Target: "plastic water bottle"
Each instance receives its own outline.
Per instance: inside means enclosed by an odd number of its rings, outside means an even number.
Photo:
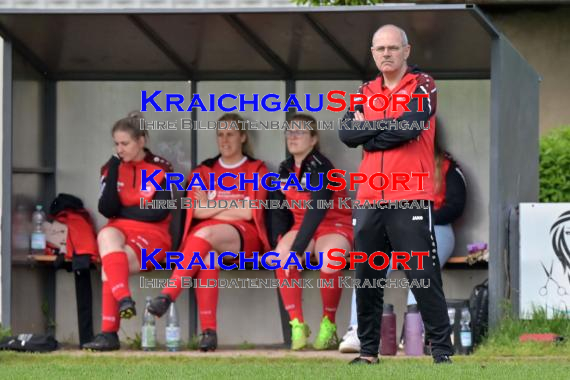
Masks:
[[[456,311],[454,307],[448,307],[448,315],[451,327],[451,332],[450,336],[451,340],[451,345],[453,346],[455,345],[454,341],[455,329],[454,330],[455,322],[455,317]]]
[[[26,208],[23,204],[19,204],[14,214],[13,218],[12,237],[13,241],[13,245],[15,249],[23,254],[27,254],[30,250],[31,236],[31,229],[32,231],[30,220]]]
[[[181,341],[180,326],[178,316],[174,302],[172,302],[169,308],[168,313],[166,326],[165,330],[166,342],[166,346],[168,351],[178,351],[180,348]]]
[[[408,305],[408,309],[405,318],[404,334],[405,336],[405,344],[404,350],[407,356],[419,356],[423,355],[424,351],[423,324],[421,316],[416,305]]]
[[[393,304],[384,304],[383,309],[382,321],[381,326],[381,339],[380,354],[384,356],[387,355],[396,355],[397,351],[396,326],[396,315],[393,311]]]
[[[148,312],[148,307],[152,299],[150,296],[147,296],[145,309],[143,317],[142,334],[141,338],[142,342],[141,346],[144,351],[152,351],[156,349],[157,342],[156,331],[156,324],[155,317]]]
[[[461,348],[462,353],[467,354],[471,352],[472,344],[472,332],[470,326],[470,322],[471,318],[469,310],[467,307],[462,308],[460,325],[461,324],[460,334]]]
[[[33,229],[31,235],[31,250],[32,254],[44,254],[46,247],[46,235],[43,227],[46,217],[43,211],[43,207],[41,205],[37,205],[35,210],[32,216]]]

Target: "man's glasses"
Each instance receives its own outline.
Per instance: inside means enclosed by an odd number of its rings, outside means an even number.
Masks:
[[[404,46],[400,46],[393,45],[389,46],[372,46],[371,49],[374,52],[379,53],[383,53],[384,51],[388,51],[392,53],[398,52]]]

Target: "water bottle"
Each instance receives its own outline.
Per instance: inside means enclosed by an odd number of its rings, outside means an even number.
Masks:
[[[181,341],[180,326],[178,316],[174,302],[172,302],[169,308],[168,313],[166,327],[165,329],[166,343],[167,350],[172,352],[180,350]]]
[[[451,340],[451,345],[453,346],[455,345],[454,340],[455,331],[454,333],[455,319],[455,315],[456,311],[454,307],[448,307],[448,315],[450,323],[451,328],[451,332],[450,336]]]
[[[46,237],[43,225],[46,219],[46,217],[42,209],[43,208],[41,205],[37,205],[35,210],[32,216],[33,229],[31,235],[31,254],[44,254],[46,247]]]
[[[396,326],[396,315],[393,311],[393,304],[384,304],[383,309],[382,321],[381,326],[381,338],[380,355],[396,355],[397,351]]]
[[[32,230],[28,214],[26,208],[23,204],[19,204],[14,214],[13,221],[12,236],[13,242],[13,246],[15,250],[23,254],[27,254],[30,250],[31,236],[31,230]]]
[[[142,334],[141,340],[142,340],[141,346],[144,351],[152,351],[156,349],[157,340],[156,335],[156,324],[155,317],[148,311],[148,307],[151,302],[152,298],[149,296],[147,296],[145,309],[143,317]]]
[[[424,352],[423,323],[417,305],[408,305],[408,309],[405,318],[405,329],[404,333],[405,337],[405,346],[404,350],[407,356],[421,356]]]
[[[471,318],[469,310],[467,307],[463,307],[461,314],[461,320],[460,322],[461,326],[460,333],[461,351],[463,354],[467,354],[471,352],[472,344],[472,332],[470,326],[470,322]]]

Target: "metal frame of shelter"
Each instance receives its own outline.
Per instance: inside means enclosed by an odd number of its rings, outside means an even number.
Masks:
[[[56,169],[56,82],[62,80],[191,81],[191,92],[196,93],[198,81],[227,80],[285,80],[286,95],[295,93],[296,80],[366,80],[377,74],[370,56],[369,43],[372,34],[381,24],[394,23],[404,28],[419,53],[413,61],[437,79],[489,79],[491,83],[490,158],[489,250],[490,321],[493,326],[499,321],[501,299],[512,298],[513,308],[518,309],[518,245],[508,231],[515,207],[522,201],[536,201],[538,197],[538,112],[539,80],[538,75],[475,5],[391,5],[385,6],[264,9],[24,10],[0,9],[0,33],[4,39],[3,96],[2,273],[2,321],[3,326],[11,325],[12,209],[13,192],[12,176],[21,172],[41,176],[44,186],[44,202],[54,198]],[[18,63],[14,58],[17,54],[36,70],[43,83],[42,118],[44,133],[42,150],[43,164],[38,167],[13,167],[14,98],[13,85]],[[197,139],[192,135],[192,160],[196,163]],[[56,292],[52,282],[49,298],[53,307]],[[195,108],[191,119],[198,120]]]

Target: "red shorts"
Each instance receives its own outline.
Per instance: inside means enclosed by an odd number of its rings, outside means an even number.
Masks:
[[[346,238],[351,246],[352,248],[353,238],[353,227],[350,225],[342,223],[326,222],[320,224],[315,233],[312,239],[314,242],[323,236],[330,234],[338,234]],[[300,225],[294,225],[291,231],[297,231],[300,229]]]
[[[240,247],[239,251],[245,251],[245,257],[252,257],[252,251],[259,251],[262,249],[262,243],[259,237],[259,232],[252,222],[242,220],[230,221],[225,221],[213,219],[209,219],[200,222],[192,227],[190,234],[197,232],[200,229],[207,226],[225,224],[230,225],[238,231],[240,238]],[[262,255],[264,252],[260,252]]]
[[[151,253],[156,249],[160,248],[162,250],[154,257],[157,262],[162,262],[166,257],[166,251],[171,249],[171,241],[170,234],[157,229],[147,225],[146,229],[141,228],[140,222],[135,225],[127,220],[116,220],[103,227],[103,228],[111,227],[119,229],[125,236],[125,244],[132,248],[136,254],[140,264],[142,260],[141,257],[142,250],[144,247],[149,255]]]

